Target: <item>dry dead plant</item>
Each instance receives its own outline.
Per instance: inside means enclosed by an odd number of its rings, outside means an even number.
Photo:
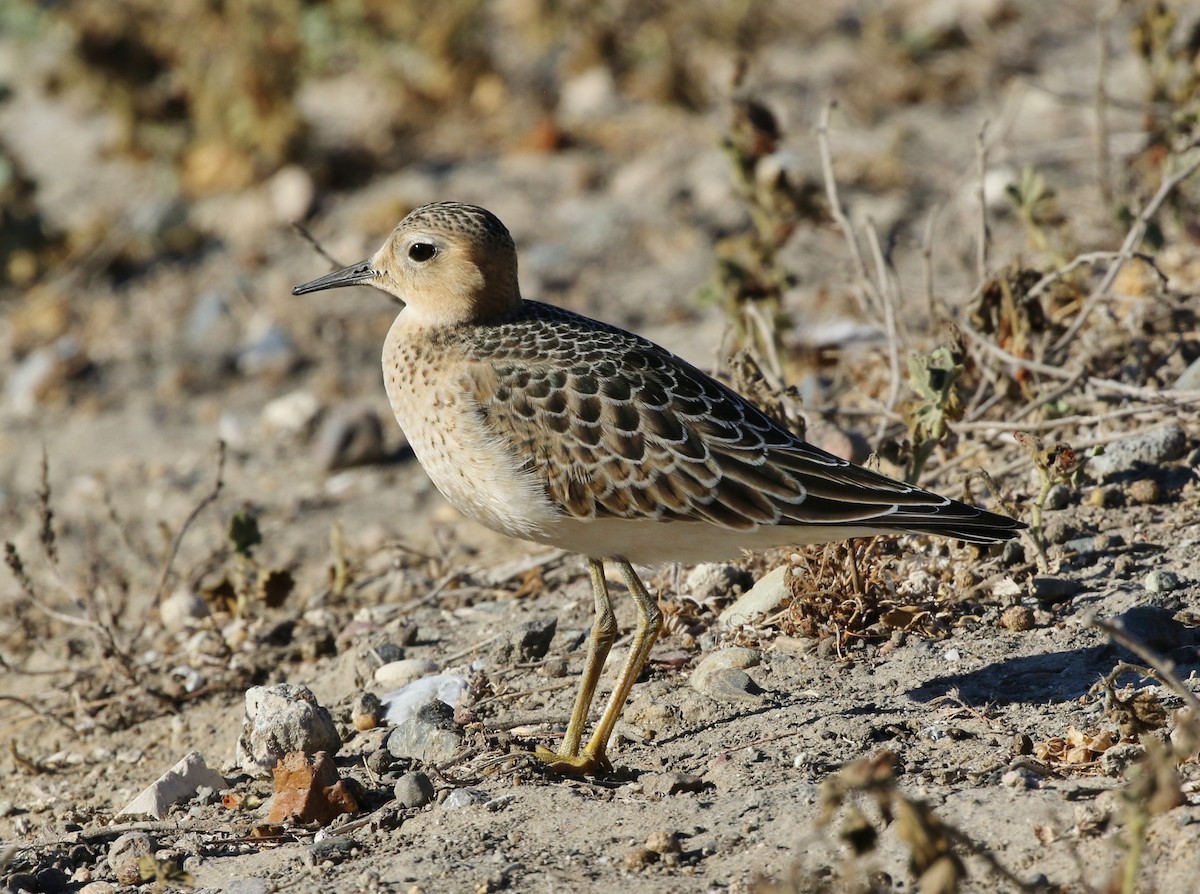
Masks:
[[[1180,763],[1195,761],[1200,753],[1200,698],[1179,679],[1171,662],[1155,653],[1115,623],[1093,617],[1090,623],[1145,661],[1146,667],[1121,661],[1098,685],[1105,694],[1105,714],[1117,722],[1126,738],[1142,745],[1145,754],[1128,772],[1127,783],[1120,793],[1125,812],[1125,858],[1118,877],[1110,882],[1109,891],[1132,894],[1137,891],[1143,853],[1151,819],[1186,802],[1178,770]],[[1131,672],[1156,681],[1172,690],[1186,705],[1170,716],[1156,695],[1147,689],[1127,694],[1118,692],[1114,684],[1118,677]],[[1168,735],[1159,733],[1169,722],[1172,726]]]
[[[967,877],[964,854],[981,859],[989,872],[1019,891],[1035,891],[1038,887],[1025,882],[1003,866],[992,852],[960,830],[942,821],[928,804],[903,794],[896,780],[897,755],[889,751],[880,751],[869,757],[850,763],[820,783],[821,816],[818,821],[819,828],[828,829],[839,814],[842,818],[836,834],[849,851],[845,866],[832,878],[815,879],[812,873],[798,869],[783,883],[761,883],[755,887],[756,894],[843,890],[863,892],[890,891],[896,887],[887,875],[862,864],[878,849],[881,834],[890,827],[909,853],[908,867],[921,894],[951,894],[960,890]],[[868,815],[869,811],[878,817],[873,821]]]

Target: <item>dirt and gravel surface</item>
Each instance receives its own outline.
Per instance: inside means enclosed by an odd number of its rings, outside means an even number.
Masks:
[[[255,16],[187,2],[161,22],[138,3],[18,3],[0,14],[0,538],[8,543],[0,590],[0,890],[401,891],[1194,891],[1200,840],[1199,732],[1184,706],[1200,666],[1200,469],[1199,177],[1171,177],[1195,168],[1195,20],[1150,3],[908,2],[892,5],[748,3],[736,13],[701,5],[448,3],[411,22],[386,5],[262,3]],[[519,243],[522,292],[633,329],[726,376],[746,321],[762,335],[737,379],[827,447],[902,476],[915,448],[912,422],[944,411],[949,430],[932,439],[920,483],[1041,523],[1014,545],[984,551],[923,537],[747,558],[735,568],[647,569],[669,624],[612,740],[613,772],[583,781],[546,776],[524,753],[562,734],[593,610],[583,561],[507,540],[457,516],[430,485],[389,415],[377,358],[396,305],[365,288],[293,299],[289,288],[330,268],[290,223],[298,220],[338,263],[366,258],[407,209],[440,198],[476,202],[500,215]],[[359,809],[325,824],[269,821],[273,784],[236,757],[250,687],[304,684],[337,724],[336,770]],[[412,732],[418,757],[403,750],[364,698],[436,673],[463,689],[451,716]],[[222,776],[154,817],[117,813],[191,751]],[[957,407],[939,404],[907,357],[950,346]],[[818,128],[822,115],[845,222],[830,215]],[[634,607],[614,584],[620,631],[604,686],[627,648]],[[755,583],[766,614],[718,618]],[[753,221],[781,247],[747,255]],[[778,135],[744,104],[751,99],[775,115]],[[1118,624],[1139,655],[1115,644],[1104,624]]]

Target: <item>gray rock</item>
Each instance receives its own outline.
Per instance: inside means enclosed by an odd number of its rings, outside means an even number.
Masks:
[[[405,808],[421,808],[432,802],[435,795],[435,789],[430,779],[426,774],[418,772],[411,772],[403,775],[396,783],[394,789],[395,798]]]
[[[253,687],[247,691],[244,726],[237,743],[236,758],[238,767],[254,775],[269,776],[272,769],[285,754],[292,752],[315,753],[323,750],[332,756],[340,750],[341,740],[329,711],[320,705],[308,687],[288,684],[279,684],[271,687]]]
[[[160,820],[166,816],[172,805],[192,799],[202,787],[214,792],[226,788],[226,782],[220,774],[208,767],[200,753],[194,750],[188,754],[117,813],[118,817],[125,815],[148,815]]]
[[[140,884],[141,878],[138,863],[141,857],[153,854],[156,847],[154,840],[145,832],[128,832],[115,839],[109,849],[106,861],[115,874],[118,882],[123,885],[131,885]]]
[[[709,654],[694,670],[689,681],[696,690],[716,700],[726,702],[746,702],[759,700],[761,691],[743,669],[757,664],[760,657],[756,649],[730,648]]]
[[[448,760],[456,754],[461,744],[462,734],[460,729],[454,722],[454,709],[436,698],[431,698],[411,716],[398,724],[388,737],[386,747],[393,757],[415,759],[427,763],[437,764]]]
[[[1062,543],[1064,552],[1075,554],[1081,558],[1093,556],[1125,545],[1124,537],[1114,534],[1102,534],[1092,537],[1077,537]]]
[[[1156,594],[1168,593],[1179,589],[1182,583],[1181,578],[1173,571],[1157,569],[1148,573],[1143,581],[1143,586],[1149,593]]]
[[[1032,597],[1044,604],[1051,604],[1068,600],[1082,589],[1080,582],[1071,579],[1043,576],[1032,578],[1030,591]]]
[[[339,864],[353,857],[359,847],[358,842],[347,836],[332,835],[313,842],[304,850],[303,859],[306,864],[312,866],[318,866],[326,863]]]
[[[458,809],[483,804],[489,800],[489,795],[482,790],[471,788],[459,788],[450,792],[441,804],[444,809]]]
[[[756,649],[741,647],[727,647],[710,653],[704,656],[693,671],[691,677],[693,681],[719,669],[728,668],[744,669],[756,666],[761,662],[761,652]]]
[[[702,605],[712,601],[728,598],[750,589],[753,585],[753,577],[747,570],[730,563],[705,563],[695,566],[688,574],[685,581],[685,590],[692,599]]]
[[[1101,755],[1099,761],[1101,768],[1106,775],[1121,778],[1131,766],[1139,761],[1145,753],[1145,749],[1142,745],[1135,743],[1118,743],[1105,750]]]
[[[1066,508],[1070,503],[1073,491],[1071,488],[1064,484],[1056,484],[1048,491],[1044,505],[1046,510],[1060,510]]]
[[[1001,563],[1008,567],[1024,564],[1027,560],[1027,556],[1024,544],[1020,540],[1014,539],[1006,542],[1002,548],[1001,557]]]
[[[515,630],[499,641],[492,651],[492,661],[500,667],[518,662],[526,662],[539,660],[546,655],[557,629],[557,617],[547,616],[523,623]]]
[[[719,701],[734,702],[754,702],[759,701],[762,694],[760,687],[744,671],[734,668],[725,668],[714,671],[709,677],[706,694]]]
[[[369,408],[353,407],[338,410],[329,414],[321,426],[314,445],[314,458],[325,471],[332,471],[380,462],[386,457],[385,437],[383,424],[378,414]]]
[[[1106,480],[1135,469],[1140,465],[1155,466],[1182,458],[1186,451],[1188,439],[1182,427],[1170,426],[1145,432],[1108,444],[1102,454],[1091,459],[1086,467],[1090,474],[1100,480]]]
[[[790,594],[786,580],[789,568],[785,565],[774,569],[757,582],[752,588],[721,612],[717,622],[724,627],[735,627],[750,623],[755,619],[774,611]]]

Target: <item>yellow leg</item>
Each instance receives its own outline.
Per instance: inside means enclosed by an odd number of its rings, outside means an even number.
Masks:
[[[610,768],[606,755],[607,744],[631,690],[646,662],[663,626],[662,612],[627,561],[618,560],[619,567],[637,606],[639,616],[630,652],[603,714],[582,754],[577,753],[579,738],[577,734],[573,742],[569,739],[576,720],[580,715],[580,702],[586,697],[589,703],[594,694],[595,678],[589,680],[588,675],[592,668],[592,650],[589,648],[589,658],[567,738],[558,754],[546,761],[552,770],[563,773],[588,774]],[[599,576],[607,607],[607,591],[603,584],[602,567]],[[598,629],[601,603],[598,588],[597,594]],[[611,642],[611,635],[603,650],[606,655]],[[568,753],[568,745],[572,745],[577,751]],[[593,646],[598,637],[593,630]],[[600,674],[598,664],[594,675]],[[586,719],[586,706],[582,714]],[[611,621],[611,609],[607,614]],[[546,758],[540,751],[538,756]]]
[[[602,561],[589,558],[589,570],[592,582],[595,610],[595,620],[590,634],[588,651],[572,714],[562,743],[557,753],[540,747],[536,751],[536,755],[556,770],[563,772],[574,772],[574,763],[578,761],[579,747],[604,663],[616,638],[617,631]]]

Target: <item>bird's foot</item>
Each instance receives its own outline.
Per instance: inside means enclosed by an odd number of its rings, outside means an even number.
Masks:
[[[612,765],[603,753],[596,754],[585,747],[579,755],[567,755],[539,746],[534,751],[533,756],[544,763],[551,772],[561,775],[584,776],[593,776],[611,771]]]

